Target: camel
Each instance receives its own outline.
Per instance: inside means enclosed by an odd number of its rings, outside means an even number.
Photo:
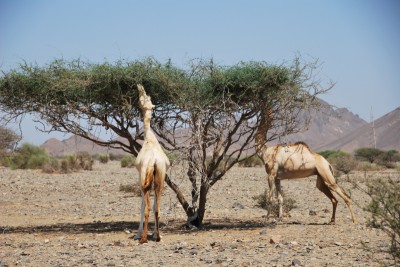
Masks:
[[[313,175],[317,175],[317,181],[316,186],[322,192],[331,200],[333,208],[330,224],[334,224],[336,209],[338,202],[333,193],[337,193],[346,203],[350,211],[353,223],[356,222],[352,207],[352,202],[350,198],[336,182],[333,173],[333,168],[324,157],[312,151],[307,144],[302,142],[286,145],[279,145],[268,147],[266,144],[266,133],[271,118],[271,114],[265,115],[261,114],[261,123],[257,131],[256,138],[256,147],[257,153],[264,163],[267,174],[267,178],[269,187],[269,191],[266,196],[272,204],[273,193],[275,192],[278,199],[279,208],[278,219],[282,219],[283,207],[283,200],[281,184],[281,179],[286,179],[305,178]],[[269,205],[267,218],[271,212],[271,205]]]
[[[134,239],[140,239],[139,244],[147,243],[148,221],[150,209],[150,192],[152,187],[154,187],[155,196],[154,197],[154,230],[153,237],[157,243],[162,239],[160,237],[159,224],[160,202],[166,173],[170,166],[170,163],[168,158],[162,149],[155,135],[150,127],[151,116],[154,105],[152,104],[150,96],[147,95],[142,85],[138,84],[139,100],[139,105],[142,111],[143,116],[144,136],[144,141],[141,149],[136,159],[135,164],[140,176],[139,183],[141,190],[142,199],[141,208],[141,219],[138,232]]]

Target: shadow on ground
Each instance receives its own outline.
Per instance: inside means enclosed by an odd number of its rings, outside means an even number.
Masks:
[[[111,232],[136,231],[139,226],[139,222],[126,221],[108,222],[96,221],[98,222],[86,223],[80,223],[76,224],[72,223],[61,223],[48,225],[28,226],[9,227],[5,226],[0,226],[0,233],[4,234],[23,233],[67,233],[71,234],[92,233],[107,233]],[[221,219],[213,219],[204,223],[204,226],[202,230],[244,230],[268,228],[272,228],[276,226],[276,224],[267,222],[264,220],[243,220]],[[197,230],[188,230],[185,226],[185,221],[169,221],[168,224],[161,224],[161,231],[173,233],[181,233],[195,231]],[[149,223],[150,230],[153,228],[153,222]]]

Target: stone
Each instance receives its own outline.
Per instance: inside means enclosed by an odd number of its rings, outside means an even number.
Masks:
[[[290,265],[295,266],[302,266],[302,265],[301,261],[297,259],[293,259],[292,262],[292,264]]]
[[[273,244],[279,244],[281,240],[281,235],[275,235],[270,238],[270,243]]]

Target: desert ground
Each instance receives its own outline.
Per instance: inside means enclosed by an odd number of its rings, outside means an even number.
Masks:
[[[184,228],[186,217],[172,190],[166,187],[162,201],[161,217],[162,225],[162,240],[158,243],[151,240],[146,244],[140,245],[134,239],[140,218],[140,197],[119,190],[120,186],[138,182],[138,173],[133,168],[121,168],[119,162],[110,162],[106,164],[95,163],[94,170],[65,174],[46,174],[39,170],[11,170],[7,168],[0,168],[0,266],[134,266],[140,264],[144,266],[345,266],[368,266],[395,265],[388,253],[389,239],[382,231],[367,226],[368,213],[362,209],[370,202],[368,196],[341,177],[340,184],[354,200],[354,211],[358,222],[353,225],[348,208],[340,198],[335,225],[329,225],[332,207],[330,201],[316,187],[316,177],[287,181],[283,181],[283,192],[295,200],[297,206],[281,222],[266,218],[266,211],[257,207],[253,197],[262,194],[266,186],[264,169],[235,167],[211,189],[208,198],[204,230],[189,230]],[[399,179],[399,173],[380,173],[351,174],[350,178],[358,181],[361,187],[365,186],[364,179],[374,179],[379,175]],[[174,181],[187,190],[185,198],[189,198],[189,184],[184,178],[182,168],[173,167],[170,173]],[[150,216],[150,231],[153,227],[153,216]]]

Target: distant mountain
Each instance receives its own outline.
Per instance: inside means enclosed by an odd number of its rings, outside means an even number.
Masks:
[[[306,142],[314,151],[320,151],[319,148],[328,143],[332,142],[365,125],[368,123],[345,108],[334,108],[327,105],[327,107],[317,110],[311,111],[311,120],[307,130],[303,132],[298,133],[286,136],[287,142],[291,143],[299,141]],[[278,139],[275,143],[279,142]],[[281,137],[281,142],[283,141]]]
[[[110,149],[106,147],[101,146],[97,145],[90,141],[84,138],[74,135],[62,141],[55,138],[51,138],[42,144],[41,147],[45,148],[49,155],[56,156],[61,156],[69,154],[73,154],[77,152],[83,151],[87,152],[92,155],[97,154],[103,154],[108,152],[111,153],[119,154],[123,153],[122,150]]]
[[[376,147],[383,150],[389,150],[391,149],[400,150],[400,106],[398,108],[376,120],[375,120],[374,124],[376,140]],[[372,124],[368,123],[331,142],[329,142],[318,147],[316,147],[317,151],[329,149],[334,150],[342,150],[348,152],[353,152],[355,149],[363,147],[374,147],[374,138]]]
[[[285,141],[290,142],[304,141],[315,151],[320,151],[329,149],[341,150],[351,152],[360,147],[371,147],[373,142],[371,125],[345,108],[333,108],[328,106],[318,111],[312,111],[310,125],[306,131],[285,137],[270,143],[272,144]],[[72,136],[62,141],[53,138],[46,141],[42,146],[48,151],[50,155],[59,156],[75,153],[79,151],[85,151],[91,154],[111,153],[118,154],[123,154],[123,150],[114,149],[110,149],[95,144],[83,138],[76,136]],[[388,150],[393,149],[400,150],[400,107],[395,110],[383,116],[375,121],[375,128],[377,148]]]

